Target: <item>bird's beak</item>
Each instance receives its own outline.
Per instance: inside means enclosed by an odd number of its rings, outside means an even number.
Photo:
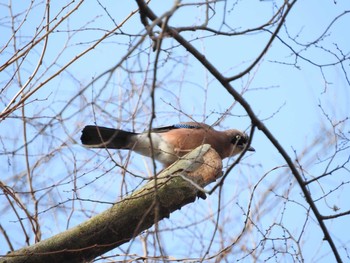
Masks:
[[[249,146],[247,149],[247,151],[255,152],[255,149],[253,147]],[[237,146],[241,149],[242,152],[246,146],[247,145],[242,146],[244,145],[239,145],[241,146]]]
[[[255,151],[255,149],[253,147],[249,146],[247,150],[248,151],[256,152]]]

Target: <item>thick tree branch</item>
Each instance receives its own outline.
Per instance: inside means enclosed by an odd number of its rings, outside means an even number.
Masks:
[[[189,203],[194,202],[197,196],[206,197],[201,189],[221,176],[222,165],[221,158],[209,145],[203,145],[194,150],[168,168],[162,171],[157,177],[157,190],[153,180],[147,183],[144,187],[125,198],[106,211],[71,229],[31,246],[13,252],[0,259],[1,263],[31,262],[36,263],[45,262],[83,262],[92,260],[100,255],[129,241],[162,219],[169,217],[170,213]]]

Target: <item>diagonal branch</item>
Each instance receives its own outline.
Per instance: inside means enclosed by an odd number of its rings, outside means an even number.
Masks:
[[[222,162],[220,156],[208,144],[198,147],[168,168],[162,171],[157,177],[157,185],[153,179],[139,190],[114,205],[109,209],[81,224],[73,228],[30,246],[13,252],[0,259],[0,263],[17,263],[21,262],[34,263],[49,262],[53,263],[58,262],[88,262],[101,255],[131,240],[154,224],[163,219],[169,217],[171,213],[190,203],[195,201],[197,196],[206,198],[201,189],[221,176]]]
[[[171,36],[189,52],[214,76],[225,88],[232,96],[234,99],[240,103],[250,117],[253,126],[255,126],[262,131],[278,151],[288,165],[293,175],[297,181],[302,191],[307,202],[310,206],[324,235],[324,239],[328,242],[335,257],[338,262],[342,262],[339,253],[331,236],[326,226],[322,216],[313,200],[309,191],[301,175],[295,166],[289,155],[270,131],[256,115],[248,103],[233,87],[230,83],[234,78],[226,78],[215,66],[192,45],[184,38],[180,35],[176,29],[166,25],[165,25],[160,21],[156,23],[160,27],[165,29],[168,33]],[[152,22],[159,19],[143,0],[136,0],[140,10],[141,16],[148,17]],[[284,24],[285,20],[296,1],[294,0],[288,4],[284,14],[281,18],[276,30],[268,44],[270,46],[277,35],[279,28]],[[238,77],[241,77],[250,71],[246,70]],[[267,50],[268,47],[264,48]]]

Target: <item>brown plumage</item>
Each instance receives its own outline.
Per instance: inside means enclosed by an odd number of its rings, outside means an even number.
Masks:
[[[122,130],[95,126],[87,126],[83,129],[81,139],[82,143],[88,147],[97,148],[126,149],[132,150],[145,156],[152,157],[151,144],[153,149],[153,155],[155,159],[166,165],[170,165],[180,157],[186,154],[197,147],[204,144],[210,144],[218,153],[222,159],[235,155],[243,151],[247,145],[249,137],[244,133],[238,130],[233,129],[222,131],[218,131],[203,123],[186,122],[175,125],[157,128],[141,133],[135,133]],[[247,151],[255,151],[253,147],[248,147]]]

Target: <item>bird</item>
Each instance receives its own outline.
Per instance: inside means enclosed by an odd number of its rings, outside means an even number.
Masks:
[[[124,149],[133,151],[144,156],[152,157],[164,165],[169,166],[181,157],[199,146],[205,144],[210,144],[213,149],[217,152],[222,159],[236,155],[240,153],[244,150],[251,151],[255,151],[254,147],[248,146],[249,136],[244,132],[234,129],[219,131],[204,123],[190,122],[182,122],[182,123],[156,128],[139,133],[93,125],[88,125],[83,128],[81,138],[82,145],[91,148]]]

